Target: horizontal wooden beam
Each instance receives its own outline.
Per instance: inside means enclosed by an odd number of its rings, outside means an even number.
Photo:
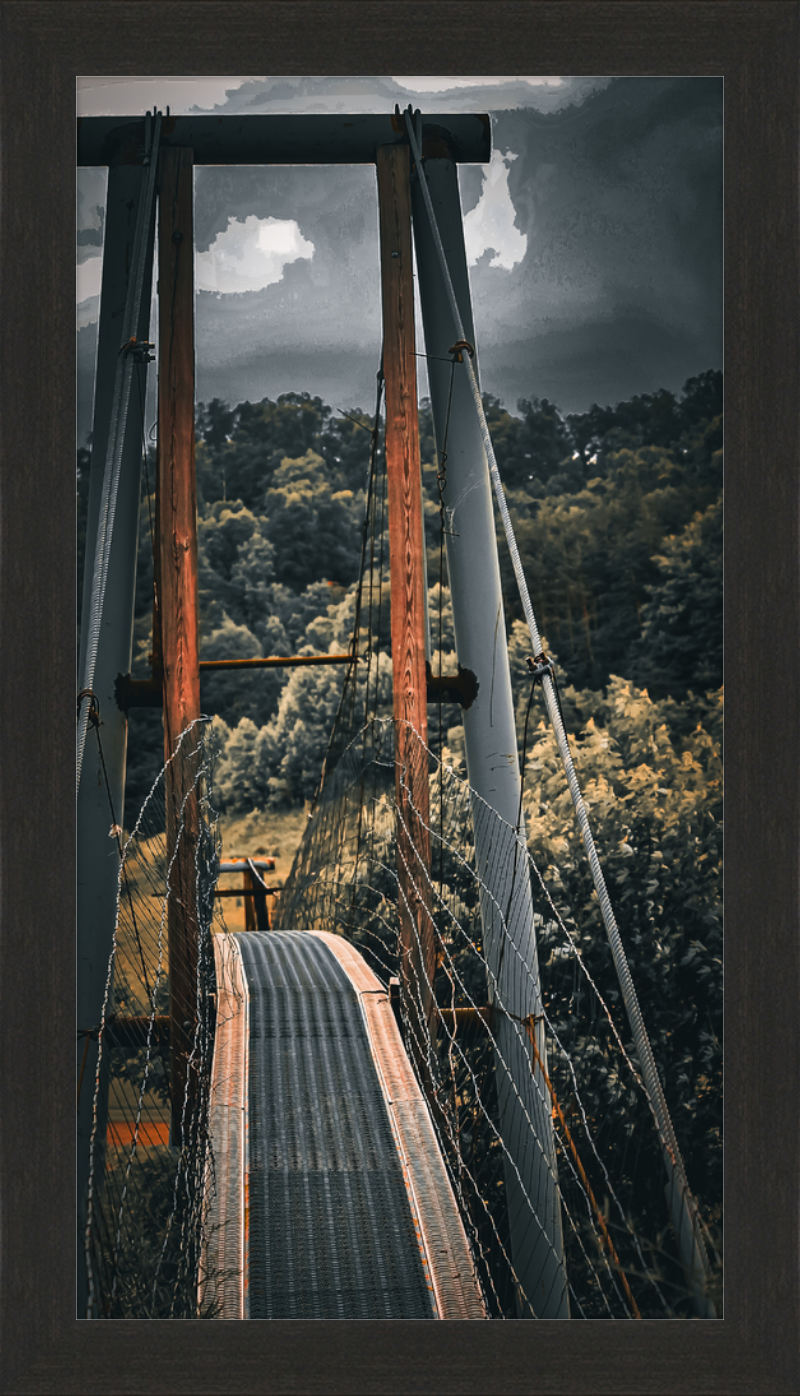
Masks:
[[[255,887],[251,886],[242,888],[216,888],[213,895],[217,898],[223,897],[234,897],[238,898],[269,895],[274,896],[280,895],[282,888],[266,887]]]
[[[353,655],[349,654],[333,654],[289,656],[273,656],[242,659],[227,659],[199,661],[199,672],[216,669],[249,669],[279,667],[295,667],[349,663],[354,661]]]
[[[161,129],[161,147],[191,147],[195,165],[286,165],[375,164],[377,147],[407,141],[404,119],[393,114],[255,115],[198,115],[164,116]],[[79,117],[77,124],[77,162],[78,166],[141,165],[144,148],[145,116]],[[423,155],[447,155],[458,163],[487,163],[491,156],[491,132],[488,114],[423,115]]]

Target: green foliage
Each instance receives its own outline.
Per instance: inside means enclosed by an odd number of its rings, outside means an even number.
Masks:
[[[297,589],[311,582],[326,580],[341,584],[352,583],[358,563],[365,498],[362,491],[342,490],[327,492],[323,457],[310,450],[297,459],[284,458],[274,473],[265,495],[266,531],[273,544],[278,574],[285,583]]]
[[[568,688],[562,695],[575,765],[620,931],[689,1176],[707,1216],[717,1216],[721,1205],[722,863],[722,690],[695,701],[694,723],[687,729],[683,708],[670,700],[655,702],[626,679],[613,677],[604,695]],[[546,880],[559,891],[558,904],[572,909],[568,923],[586,964],[613,1010],[623,1041],[630,1039],[600,911],[552,731],[541,719],[528,737],[525,802],[529,847]],[[558,1024],[575,1008],[575,976],[553,952],[561,936],[552,925],[540,934],[545,993]],[[632,1125],[644,1108],[634,1092],[624,1086],[608,1054],[597,1053],[592,1068],[593,1089],[589,1101],[599,1123],[611,1103],[629,1111]],[[657,1151],[642,1177],[659,1176]],[[631,1180],[644,1205],[649,1183]]]
[[[547,399],[521,398],[516,416],[488,394],[483,400],[544,647],[557,658],[564,715],[604,872],[692,1185],[707,1220],[718,1221],[721,1205],[721,1068],[722,378],[713,371],[688,380],[679,396],[663,391],[565,417]],[[367,412],[334,415],[319,399],[303,392],[231,407],[216,399],[196,411],[201,658],[245,658],[347,650],[352,638],[372,428]],[[340,696],[343,667],[203,673],[202,710],[212,713],[219,754],[215,788],[224,811],[240,813],[299,805],[314,796]],[[530,847],[627,1044],[629,1036],[613,966],[560,761],[536,693],[525,732],[530,644],[502,535],[499,546],[520,741],[526,748],[525,808]],[[576,1033],[587,1106],[603,1150],[615,1151],[636,1212],[653,1218],[663,1213],[661,1165],[645,1102],[620,1068],[601,1017]],[[442,669],[455,665],[452,615],[441,548],[437,461],[429,403],[419,413],[433,670],[438,671],[440,601]],[[555,923],[538,928],[545,999],[556,1028],[586,1012],[588,1001]],[[130,716],[126,824],[142,802],[163,759],[161,714],[135,709]],[[141,677],[149,671],[153,585],[150,510],[145,497],[141,507],[133,669]],[[370,690],[385,713],[392,710],[386,517],[374,544],[375,582],[381,545],[383,621],[379,646],[373,630]],[[442,886],[477,933],[480,920],[454,866],[441,867]],[[456,761],[463,742],[460,710],[444,703],[440,719],[446,759]],[[79,552],[84,548],[89,452],[78,455]],[[455,947],[461,971],[480,1000],[484,990],[473,951]],[[361,615],[360,654],[369,644],[366,608]],[[434,706],[430,714],[433,745],[440,722]],[[376,911],[375,935],[390,923]]]
[[[698,512],[680,533],[667,539],[662,553],[653,559],[658,570],[658,582],[647,587],[653,599],[642,608],[642,636],[630,646],[628,672],[655,697],[683,697],[692,685],[720,685],[722,677],[722,503],[719,497],[703,512]]]
[[[604,475],[590,478],[580,490],[531,501],[509,493],[509,505],[539,626],[546,630],[569,675],[578,683],[599,689],[613,672],[629,672],[629,651],[642,637],[645,605],[660,607],[660,591],[670,581],[659,558],[669,537],[687,528],[697,513],[720,501],[721,452],[712,453],[710,460],[699,442],[694,455],[680,458],[654,445],[622,450],[607,455]],[[506,547],[501,547],[501,572],[512,618],[521,614]],[[675,691],[686,692],[686,674],[699,652],[688,643],[685,662],[675,670]],[[721,551],[711,551],[705,569],[711,589],[721,587]],[[659,678],[669,685],[669,676],[662,670]],[[708,676],[718,682],[718,669]]]
[[[274,808],[301,803],[312,798],[318,785],[322,762],[339,700],[344,675],[333,668],[295,668],[282,690],[276,714],[271,721],[258,729],[249,717],[243,717],[231,732],[218,727],[223,753],[216,775],[216,793],[226,809],[240,810]]]
[[[633,449],[646,444],[669,448],[677,445],[696,432],[701,425],[721,416],[723,410],[722,375],[721,371],[709,371],[686,381],[680,400],[666,390],[634,397],[628,402],[618,404],[616,408],[592,406],[587,413],[570,415],[567,419],[574,445],[585,468],[595,456],[595,464],[602,468],[606,454],[625,447]]]

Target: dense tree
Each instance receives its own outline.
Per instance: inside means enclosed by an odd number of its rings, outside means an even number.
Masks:
[[[522,399],[516,417],[488,393],[483,400],[538,621],[559,658],[563,679],[599,694],[612,673],[626,674],[656,697],[687,701],[688,692],[715,686],[721,679],[721,373],[709,372],[688,380],[678,398],[664,391],[566,418],[547,399]],[[331,611],[353,588],[358,570],[373,420],[363,411],[334,415],[318,397],[297,393],[231,407],[217,399],[197,409],[197,434],[201,648],[202,657],[278,655],[326,647]],[[245,676],[227,671],[203,679],[203,702],[233,729],[245,715],[261,730],[274,719],[291,671],[279,669]],[[430,404],[423,402],[419,413],[428,580],[435,596],[441,578],[446,610],[447,578]],[[153,577],[150,531],[154,500],[142,500],[133,669],[142,677],[149,671]],[[504,538],[498,535],[509,624],[521,614]],[[79,550],[83,547],[89,454],[83,449],[78,456]],[[383,534],[374,547],[389,565],[381,480],[376,487]],[[152,715],[137,714],[132,720],[142,730],[150,759],[159,749],[147,726]],[[433,603],[430,626],[436,632],[438,603]]]
[[[543,642],[556,661],[565,723],[613,905],[692,1184],[706,1219],[719,1220],[721,1204],[721,1077],[722,375],[711,371],[687,380],[679,395],[663,390],[565,417],[547,399],[521,398],[516,416],[488,393],[484,405]],[[216,399],[197,411],[198,523],[201,657],[223,659],[345,651],[353,635],[373,424],[367,411],[335,415],[318,397],[298,393],[232,407]],[[225,812],[246,813],[298,805],[314,796],[345,677],[344,667],[204,672],[200,702],[213,721],[218,754],[215,790]],[[498,532],[520,747],[524,764],[524,803],[530,851],[627,1045],[630,1038],[600,914],[552,732],[526,666],[530,645],[502,532]],[[663,1212],[661,1165],[645,1102],[624,1074],[600,1023],[584,1019],[589,1005],[555,919],[539,927],[544,1000],[555,1027],[569,1019],[586,1105],[601,1151],[625,1178],[634,1214]],[[360,615],[360,682],[352,722],[363,714],[365,679],[381,713],[391,713],[388,552],[382,476],[378,475],[375,516],[373,612],[365,592]],[[433,669],[439,668],[439,614],[443,670],[453,670],[455,659],[430,404],[419,413]],[[161,712],[135,708],[130,715],[125,823],[129,828],[164,759]],[[149,672],[153,597],[152,498],[141,504],[133,670],[141,678]],[[430,709],[430,741],[458,766],[464,742],[459,709]],[[77,463],[79,558],[84,547],[89,452],[82,450]],[[626,1152],[634,1131],[642,1152]]]
[[[324,459],[311,449],[301,457],[293,459],[285,457],[273,473],[271,484],[265,495],[266,533],[274,545],[276,569],[282,581],[298,590],[307,583],[325,580],[346,585],[355,581],[360,551],[364,498],[363,491],[339,490],[328,493],[325,489]]]
[[[678,704],[654,701],[627,680],[614,677],[603,694],[566,688],[563,697],[570,742],[612,903],[690,1178],[707,1215],[718,1218],[721,1205],[722,941],[721,875],[722,863],[722,692],[710,693],[699,703],[700,719],[687,731]],[[537,865],[551,887],[588,968],[611,1006],[624,1042],[630,1038],[600,912],[552,731],[537,710],[527,752],[525,809],[530,848]],[[572,969],[567,976],[547,954],[563,939],[553,925],[541,935],[546,993],[557,1016],[578,1011]],[[623,1092],[619,1076],[608,1053],[593,1058],[589,1099],[599,1122]],[[660,1185],[661,1171],[654,1134],[643,1128],[651,1163],[636,1185],[640,1194]],[[635,1118],[648,1107],[632,1093],[626,1107]]]
[[[642,635],[630,647],[627,672],[654,697],[671,696],[682,699],[692,686],[712,687],[722,683],[722,512],[721,499],[716,499],[703,513],[698,513],[680,533],[667,539],[662,554],[654,558],[659,580],[646,588],[653,598],[642,607]]]

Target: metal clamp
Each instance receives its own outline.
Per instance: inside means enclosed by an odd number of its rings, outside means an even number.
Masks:
[[[155,343],[145,340],[139,341],[133,336],[118,350],[118,356],[131,357],[136,363],[148,363],[154,361],[156,354],[148,352],[155,349]]]
[[[77,694],[77,720],[80,720],[81,707],[83,700],[88,697],[90,701],[90,705],[88,715],[88,720],[94,727],[99,726],[99,720],[100,704],[97,697],[91,688],[84,688]]]
[[[543,652],[539,656],[533,657],[529,657],[526,661],[534,683],[541,682],[545,674],[554,679],[554,665],[552,660]]]
[[[462,351],[466,351],[471,359],[474,357],[475,351],[474,347],[467,341],[463,339],[456,342],[448,351],[448,353],[455,356],[454,361],[459,363],[463,362],[463,355]]]

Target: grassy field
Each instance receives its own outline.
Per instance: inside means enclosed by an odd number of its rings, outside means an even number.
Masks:
[[[288,876],[294,856],[307,822],[307,814],[304,808],[297,808],[279,814],[256,811],[249,814],[219,818],[222,838],[222,859],[245,857],[272,857],[275,861],[275,871],[264,875],[269,885],[281,886]],[[226,928],[230,931],[245,930],[243,898],[228,897],[221,901],[222,913]],[[241,876],[233,872],[220,875],[219,888],[241,886]],[[270,922],[276,914],[276,898],[269,898]]]

